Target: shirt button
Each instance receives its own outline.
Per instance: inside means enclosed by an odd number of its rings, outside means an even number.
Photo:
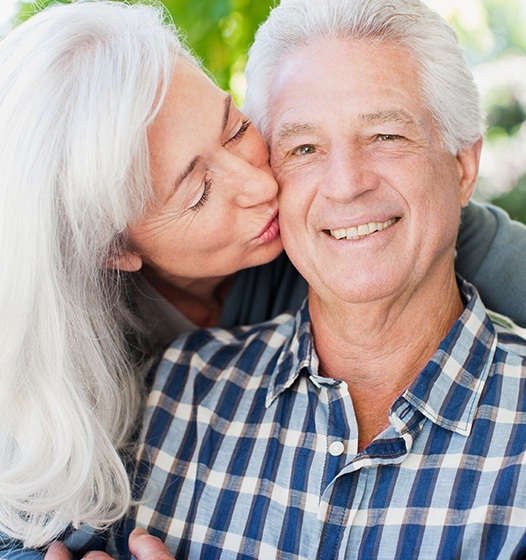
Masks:
[[[345,449],[344,444],[340,441],[334,441],[329,447],[329,453],[333,456],[339,456],[343,453]]]

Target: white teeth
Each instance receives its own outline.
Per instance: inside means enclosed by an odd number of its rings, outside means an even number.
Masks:
[[[330,230],[330,235],[338,239],[342,239],[346,238],[346,230],[344,229],[339,229],[335,230]]]
[[[366,224],[358,226],[358,235],[362,236],[367,235],[371,232],[369,226],[369,224]]]
[[[372,233],[383,230],[390,226],[396,222],[396,218],[392,218],[384,222],[371,222],[354,227],[346,228],[341,228],[333,230],[330,230],[330,235],[340,240],[342,239],[353,240],[360,239]]]

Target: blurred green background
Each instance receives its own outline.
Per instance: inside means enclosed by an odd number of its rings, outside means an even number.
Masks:
[[[475,198],[490,201],[506,209],[513,217],[526,223],[526,0],[427,0],[428,4],[444,16],[456,30],[481,90],[488,126],[483,154],[480,179]],[[264,20],[275,1],[269,0],[162,0],[178,27],[183,30],[188,42],[222,88],[232,92],[237,102],[242,103],[245,84],[243,74],[247,52],[259,23]],[[20,0],[14,21],[18,23],[31,16],[35,10],[49,4],[51,0],[26,1]]]

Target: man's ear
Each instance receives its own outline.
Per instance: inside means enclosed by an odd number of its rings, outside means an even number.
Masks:
[[[461,206],[463,207],[467,206],[475,188],[477,182],[479,169],[480,158],[483,141],[482,137],[473,144],[463,149],[457,154],[457,158],[460,177],[459,185]]]
[[[132,251],[127,251],[117,256],[109,257],[104,261],[103,266],[106,268],[128,272],[135,272],[141,269],[143,263],[141,257],[136,253]]]

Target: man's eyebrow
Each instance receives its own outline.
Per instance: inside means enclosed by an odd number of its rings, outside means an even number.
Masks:
[[[290,138],[304,134],[311,134],[315,132],[316,128],[314,125],[307,123],[284,123],[278,130],[276,141],[278,145],[284,142]]]
[[[363,122],[370,124],[394,122],[405,124],[416,124],[416,120],[408,112],[403,109],[388,109],[359,115],[359,119]],[[290,138],[304,134],[311,134],[316,132],[316,125],[308,123],[284,123],[278,130],[276,137],[276,142],[278,145]]]
[[[393,122],[412,125],[416,123],[415,119],[406,111],[402,109],[390,109],[388,110],[383,110],[371,113],[360,115],[359,119],[367,124],[389,123]]]

